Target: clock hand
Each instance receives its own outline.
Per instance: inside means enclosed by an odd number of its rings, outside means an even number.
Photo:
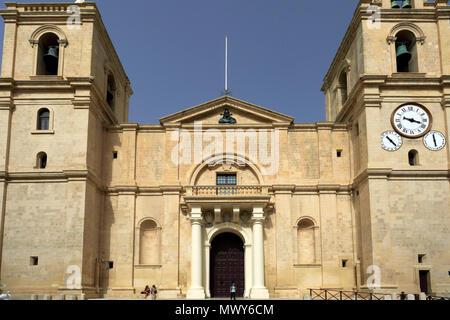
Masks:
[[[436,148],[437,146],[437,142],[434,134],[433,133],[433,138],[435,146]]]
[[[394,143],[394,141],[388,137],[387,138],[394,146],[398,146]]]
[[[413,118],[408,118],[404,117],[404,120],[407,120],[412,123],[416,123],[420,124],[422,123],[418,121]]]

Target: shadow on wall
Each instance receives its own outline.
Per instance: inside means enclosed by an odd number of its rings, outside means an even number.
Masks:
[[[104,197],[100,230],[100,237],[99,278],[99,285],[101,293],[105,294],[110,287],[110,280],[114,270],[114,262],[111,256],[111,243],[112,227],[115,222],[114,209],[117,203],[117,197],[110,197],[107,193]],[[107,186],[111,185],[113,178],[114,166],[120,175],[120,156],[117,150],[120,150],[121,144],[118,134],[114,136],[109,136],[106,132],[106,141],[112,140],[112,143],[105,143],[106,147],[111,146],[110,152],[104,152],[102,161],[103,165],[102,168],[103,170],[102,175]]]
[[[114,271],[114,261],[112,261],[110,253],[111,251],[111,232],[112,226],[115,222],[114,215],[114,206],[111,197],[105,196],[104,206],[103,211],[103,216],[101,228],[101,238],[100,261],[100,271],[99,269],[100,284],[99,284],[101,293],[105,294],[110,286],[110,279],[111,275]]]

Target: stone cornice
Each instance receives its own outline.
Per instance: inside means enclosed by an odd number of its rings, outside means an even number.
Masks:
[[[274,185],[269,189],[276,194],[291,194],[295,189],[295,185]]]
[[[94,80],[91,87],[92,88],[91,92],[93,93],[92,100],[93,109],[99,116],[102,121],[104,126],[109,126],[112,124],[117,124],[118,122],[117,118],[116,118],[114,113],[109,106],[106,101],[102,93],[102,92]]]
[[[81,18],[81,23],[89,22],[93,22],[95,18],[95,15],[98,10],[94,2],[78,3],[11,3],[6,2],[7,9],[0,10],[0,14],[6,19],[13,13],[16,13],[16,17],[15,22],[24,23],[22,24],[29,23],[42,24],[49,23],[62,25],[67,23],[67,18],[71,15],[67,11],[68,7],[75,5],[80,8]]]
[[[368,94],[364,92],[364,88],[367,87],[371,88],[375,87],[379,87],[385,83],[387,76],[383,75],[362,75],[353,87],[349,95],[347,100],[342,109],[338,115],[336,119],[337,122],[341,122],[352,112],[355,114],[359,114],[364,106],[373,107],[381,107],[381,98],[379,92],[376,94],[372,92]]]
[[[355,188],[364,181],[372,179],[382,179],[389,180],[394,178],[403,179],[436,179],[440,178],[447,181],[450,177],[450,170],[396,170],[389,168],[369,168],[359,173],[354,179],[352,187]]]
[[[180,195],[186,190],[181,186],[142,186],[142,187],[134,185],[119,185],[106,188],[106,192],[111,194],[115,194],[128,193],[133,192],[134,194],[145,195]]]
[[[0,172],[0,179],[10,182],[44,182],[53,181],[58,182],[81,181],[86,181],[88,180],[94,183],[98,188],[103,190],[103,184],[100,178],[91,170],[64,170],[60,171],[44,171],[22,172]]]
[[[124,131],[137,131],[139,127],[139,124],[137,123],[123,123],[125,124],[121,124],[120,126],[123,132]]]
[[[12,78],[10,78],[0,77],[0,90],[10,89],[11,90],[13,89],[15,84],[15,80]]]
[[[145,125],[135,124],[136,126],[136,131],[141,132],[160,132],[162,133],[166,132],[166,128],[160,125]],[[126,130],[127,126],[126,122],[125,124],[122,124],[112,125],[107,128],[109,132],[114,133],[121,133]]]
[[[13,98],[14,80],[11,78],[0,78],[0,110],[6,110],[13,111],[15,108]]]
[[[91,109],[97,114],[105,126],[109,126],[113,123],[118,123],[118,122],[113,112],[106,103],[105,99],[103,99],[100,91],[94,81],[94,77],[67,77],[67,78],[51,76],[34,76],[27,80],[14,80],[10,78],[0,78],[0,100],[5,100],[1,98],[1,91],[10,90],[11,92],[20,90],[35,91],[47,91],[50,89],[55,92],[58,91],[66,91],[73,90],[73,97],[62,98],[61,101],[65,100],[73,105],[75,109]],[[10,104],[14,101],[0,101],[0,106]]]
[[[71,89],[70,82],[62,77],[56,76],[31,76],[29,80],[14,80],[14,89],[17,90],[65,90]]]
[[[161,186],[160,188],[164,195],[180,195],[184,190],[185,189],[181,186]]]
[[[348,124],[336,122],[317,122],[315,123],[295,123],[285,127],[283,127],[289,131],[297,132],[306,131],[330,130],[335,131],[348,131]],[[177,125],[163,127],[165,126],[154,124],[132,124],[133,128],[136,128],[136,131],[141,132],[166,132],[172,130],[186,129],[187,130],[194,130],[194,126],[186,125],[181,126]],[[250,125],[245,125],[229,127],[224,128],[217,125],[203,125],[202,127],[203,131],[213,128],[221,131],[225,131],[231,129],[275,129],[279,128],[270,124],[267,125],[263,124],[248,124]],[[118,133],[122,132],[128,128],[129,123],[113,125],[108,126],[108,131]]]
[[[299,185],[295,187],[295,193],[299,194],[304,193],[312,193],[316,194],[323,193],[347,193],[351,191],[351,185],[331,184],[319,184],[317,185],[305,185],[303,186]]]
[[[433,87],[439,90],[447,86],[450,82],[450,76],[432,77],[428,77],[423,73],[414,74],[408,73],[410,74],[394,74],[390,76],[384,75],[364,75],[357,81],[349,95],[349,97],[343,108],[338,115],[336,119],[338,123],[342,122],[348,117],[350,113],[358,114],[360,112],[366,107],[375,107],[380,108],[382,101],[387,98],[381,98],[381,91],[390,86],[402,87],[406,90],[408,90],[412,87],[426,87],[431,88]],[[378,87],[379,89],[377,93],[372,90],[368,92],[364,89]]]

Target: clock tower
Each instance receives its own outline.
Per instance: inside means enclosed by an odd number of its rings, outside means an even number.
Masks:
[[[374,278],[380,286],[376,288],[383,292],[400,288],[405,291],[446,292],[450,289],[448,264],[450,257],[448,248],[449,202],[449,173],[450,155],[448,145],[450,117],[450,9],[446,0],[424,1],[361,0],[341,45],[325,78],[323,88],[326,100],[327,121],[348,123],[352,153],[352,170],[353,204],[356,215],[356,228],[357,246],[356,251],[358,288],[371,287]]]

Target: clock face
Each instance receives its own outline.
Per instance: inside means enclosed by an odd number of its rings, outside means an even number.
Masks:
[[[424,140],[424,145],[430,150],[434,151],[438,151],[442,150],[445,146],[446,145],[446,141],[445,137],[442,133],[435,131],[430,131],[429,133],[425,135]]]
[[[395,110],[392,116],[392,124],[394,128],[399,134],[409,138],[418,138],[423,136],[430,131],[432,123],[432,117],[430,112],[424,107],[418,105],[412,104],[407,104],[402,106],[401,106]]]
[[[393,131],[386,131],[388,132],[384,132],[381,136],[381,144],[383,149],[387,151],[396,151],[400,149],[403,144],[403,140],[401,136],[395,132]]]

